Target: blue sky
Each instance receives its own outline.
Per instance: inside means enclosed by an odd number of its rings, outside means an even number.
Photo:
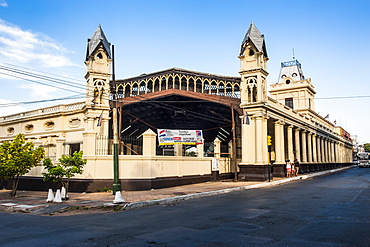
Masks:
[[[370,1],[320,0],[304,0],[298,1],[276,0],[243,1],[233,0],[124,0],[118,1],[74,0],[0,0],[0,65],[5,63],[68,77],[74,83],[84,85],[86,42],[100,23],[110,43],[115,44],[116,62],[116,78],[125,78],[175,67],[222,75],[238,76],[239,64],[238,54],[241,42],[252,20],[265,37],[269,57],[268,68],[269,74],[268,83],[272,84],[277,82],[281,62],[291,60],[293,48],[296,58],[301,62],[304,76],[311,78],[316,91],[316,111],[323,116],[329,115],[329,121],[335,121],[353,135],[357,135],[361,143],[370,141],[370,129],[366,125],[370,120],[369,107],[370,97],[332,99],[341,96],[370,96],[370,80],[367,73],[370,69],[370,30],[368,26],[370,22]],[[83,90],[64,91],[53,87],[47,87],[23,80],[17,80],[0,74],[2,89],[0,93],[0,104],[64,97],[84,93]],[[30,104],[13,107],[0,108],[0,115],[41,107],[46,104]],[[45,105],[57,104],[55,101]]]

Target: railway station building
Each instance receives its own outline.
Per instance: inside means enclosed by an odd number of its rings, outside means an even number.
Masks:
[[[113,50],[100,25],[88,41],[86,59],[86,99],[82,102],[58,105],[0,117],[0,141],[12,140],[17,133],[24,133],[27,140],[45,148],[47,156],[56,161],[61,155],[83,150],[87,164],[82,174],[72,180],[70,191],[94,191],[113,187],[113,129],[117,128],[119,147],[119,179],[123,190],[143,190],[216,180],[230,179],[252,181],[261,181],[285,176],[285,164],[287,160],[299,159],[301,166],[300,172],[305,173],[344,166],[352,164],[352,145],[350,134],[318,114],[315,110],[315,90],[313,80],[304,76],[301,63],[296,60],[282,62],[278,81],[269,85],[267,79],[269,74],[266,66],[269,59],[265,38],[252,22],[241,44],[239,56],[240,62],[239,77],[225,76],[174,68],[124,79],[114,79],[112,73]],[[158,137],[159,130],[196,131],[201,134],[201,141],[194,143],[180,142],[175,144],[163,145]],[[41,165],[31,170],[20,182],[19,188],[44,189],[45,183],[41,180],[45,168]]]

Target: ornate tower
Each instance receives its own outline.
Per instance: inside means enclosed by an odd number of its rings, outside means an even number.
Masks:
[[[98,27],[90,39],[88,39],[87,52],[85,61],[86,69],[86,73],[85,77],[86,81],[86,100],[85,119],[87,123],[87,126],[84,133],[84,154],[89,155],[95,155],[95,147],[96,135],[107,137],[108,133],[108,127],[110,104],[109,106],[110,88],[111,66],[112,59],[110,45],[100,25]],[[102,146],[107,146],[109,143],[101,143]]]
[[[316,93],[313,85],[310,78],[305,78],[302,71],[301,64],[296,59],[291,61],[283,62],[281,64],[281,68],[278,82],[270,86],[270,94],[272,98],[296,111],[309,114],[315,110],[315,105],[314,96]]]
[[[109,103],[110,87],[109,85],[111,73],[111,63],[112,61],[110,45],[100,25],[99,25],[95,32],[92,36],[88,41],[87,52],[85,62],[86,68],[86,72],[85,79],[87,80],[86,95],[86,103],[87,107],[104,109],[107,108],[109,109]]]
[[[239,73],[241,76],[241,107],[251,104],[266,102],[267,100],[267,87],[266,78],[268,74],[266,68],[266,64],[268,59],[264,37],[252,22],[246,34],[242,43],[239,57],[240,61],[240,69]]]

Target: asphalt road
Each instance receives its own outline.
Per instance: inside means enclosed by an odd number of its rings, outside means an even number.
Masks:
[[[0,212],[0,246],[190,246],[370,246],[370,168],[352,168],[332,175],[297,181],[274,187],[239,191],[221,195],[190,200],[168,205],[161,205],[109,214],[104,214],[69,216],[42,216],[26,214]]]

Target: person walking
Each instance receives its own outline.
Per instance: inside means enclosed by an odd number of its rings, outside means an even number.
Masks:
[[[291,164],[290,160],[287,160],[286,165],[286,171],[287,177],[291,177]]]
[[[298,175],[300,165],[299,161],[296,159],[294,160],[295,172],[295,176],[299,176]]]

